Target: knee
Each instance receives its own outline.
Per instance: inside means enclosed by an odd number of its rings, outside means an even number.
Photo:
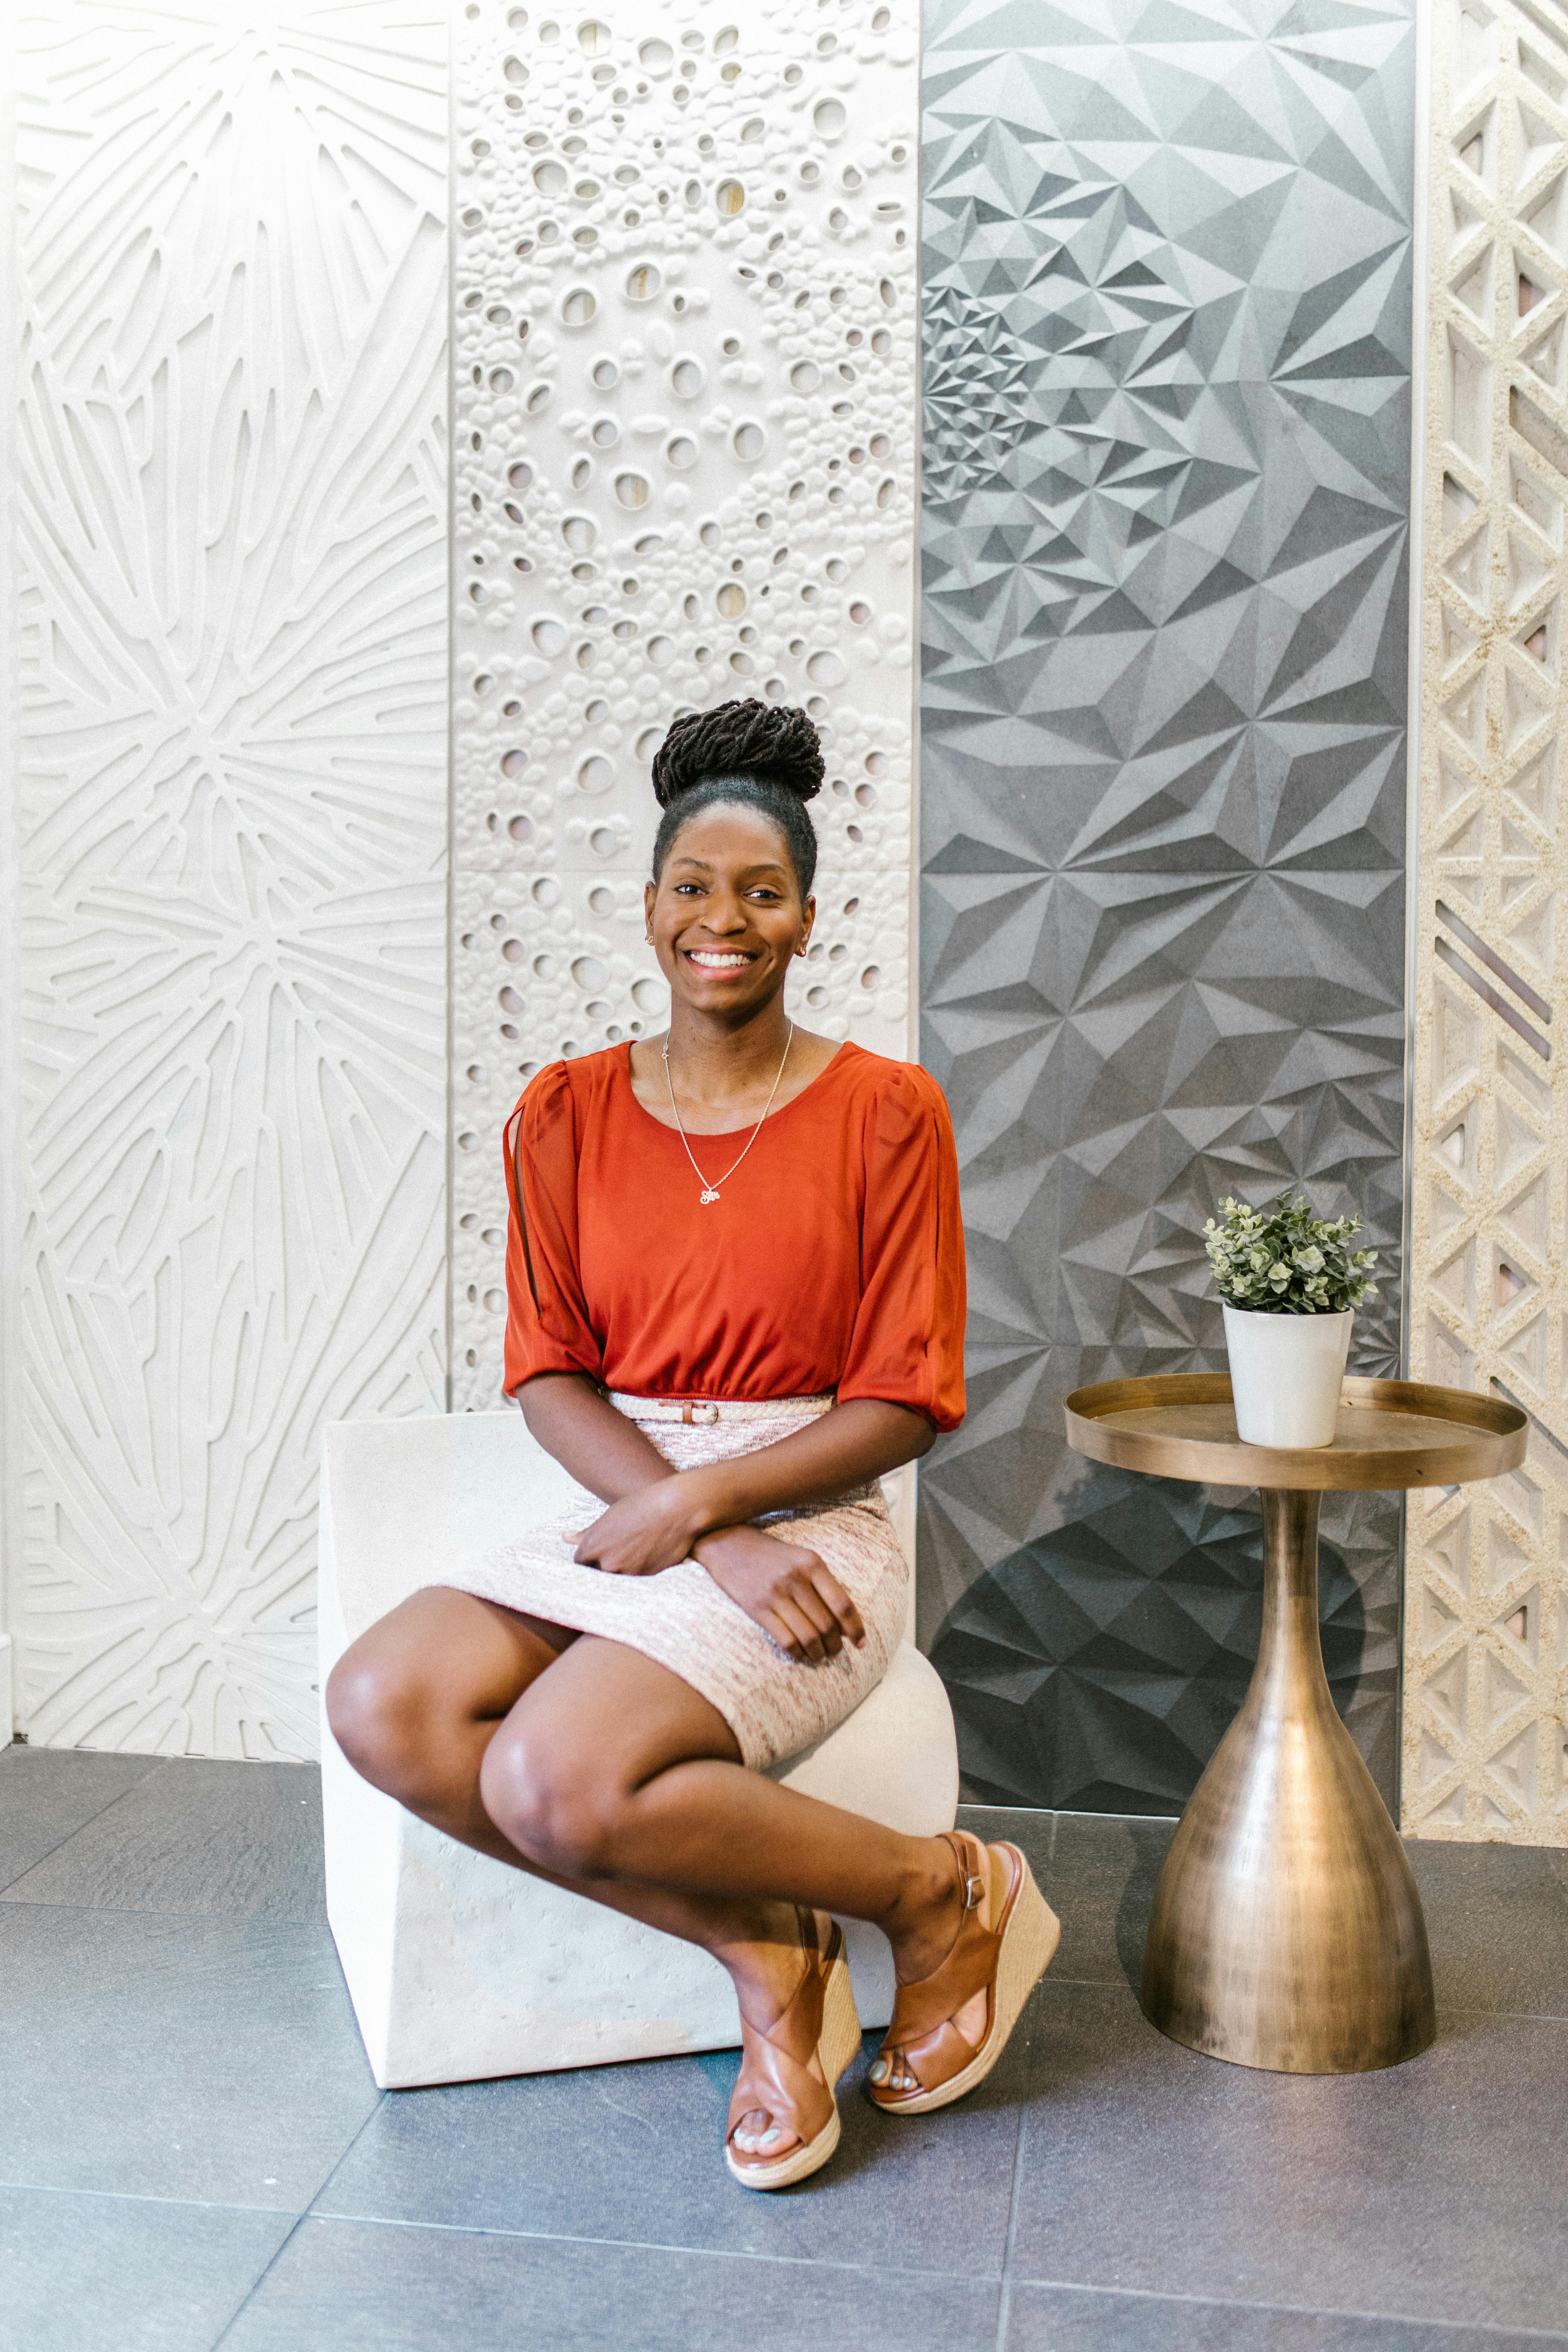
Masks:
[[[426,1793],[435,1696],[427,1675],[416,1662],[384,1654],[362,1643],[353,1645],[332,1669],[326,1686],[325,1706],[328,1722],[338,1746],[362,1777],[406,1803]]]
[[[480,1771],[480,1796],[489,1818],[518,1850],[543,1868],[567,1877],[612,1878],[617,1875],[623,1846],[626,1798],[616,1787],[606,1785],[580,1757],[545,1752],[543,1742],[522,1727],[507,1726],[491,1740]]]

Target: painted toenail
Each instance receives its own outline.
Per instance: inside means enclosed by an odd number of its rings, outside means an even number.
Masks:
[[[879,2058],[874,2062],[870,2071],[869,2080],[880,2085],[889,2080],[890,2070],[888,2060]]]
[[[765,2148],[776,2144],[783,2136],[780,2129],[775,2126],[766,2131],[756,2144],[759,2147]]]

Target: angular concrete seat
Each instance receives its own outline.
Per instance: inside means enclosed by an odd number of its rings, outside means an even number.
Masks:
[[[740,2041],[735,2001],[727,1975],[707,1954],[458,1845],[359,1779],[322,1720],[322,1765],[328,1914],[372,2069],[383,2087],[410,2087],[731,2046]],[[457,1577],[461,1560],[501,1544],[563,1503],[567,1479],[514,1412],[337,1424],[326,1430],[321,1487],[320,1571],[320,1685],[350,1641],[415,1590]],[[828,1738],[773,1770],[781,1782],[915,1835],[952,1827],[959,1791],[955,1734],[945,1693],[931,1664],[906,1642],[877,1691]],[[888,1946],[873,1928],[845,1922],[861,2022],[886,2023],[894,1990]]]

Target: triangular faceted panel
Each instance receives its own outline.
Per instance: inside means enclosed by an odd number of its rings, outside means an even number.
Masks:
[[[1518,1645],[1521,1660],[1532,1669],[1538,1665],[1540,1654],[1539,1589],[1532,1586],[1529,1592],[1509,1604],[1505,1612],[1495,1621],[1496,1630],[1510,1643]]]
[[[1487,1531],[1488,1582],[1489,1590],[1496,1591],[1510,1583],[1519,1574],[1531,1567],[1531,1556],[1528,1550],[1494,1521]]]
[[[1517,756],[1549,715],[1549,707],[1541,692],[1532,686],[1528,686],[1510,669],[1506,675],[1504,683],[1503,740],[1505,752],[1510,757]]]
[[[1435,1239],[1440,1239],[1462,1222],[1468,1213],[1467,1206],[1455,1199],[1443,1186],[1434,1182],[1428,1185],[1427,1228]]]
[[[1458,690],[1442,705],[1442,716],[1463,747],[1479,760],[1485,751],[1486,694],[1484,673]]]
[[[1564,142],[1550,121],[1532,107],[1521,101],[1518,105],[1519,140],[1518,184],[1522,186],[1531,181],[1548,163],[1560,159],[1564,152]]]
[[[1555,757],[1549,752],[1509,781],[1508,791],[1523,813],[1550,834],[1555,832],[1558,803]]]
[[[1555,894],[1546,894],[1523,916],[1507,929],[1505,935],[1509,946],[1537,979],[1550,983],[1552,969]]]
[[[1484,1730],[1489,1736],[1499,1729],[1529,1701],[1531,1694],[1527,1685],[1503,1665],[1489,1652],[1486,1654],[1483,1683]]]
[[[1528,1811],[1534,1811],[1539,1737],[1533,1724],[1511,1738],[1508,1744],[1488,1760],[1487,1769],[1507,1794]]]
[[[1546,1139],[1505,1099],[1499,1097],[1494,1104],[1494,1181],[1504,1187],[1544,1149]]]
[[[1522,1249],[1543,1265],[1547,1258],[1550,1235],[1551,1191],[1547,1171],[1543,1171],[1500,1211],[1500,1220],[1505,1233],[1518,1243]]]
[[[1456,1611],[1448,1606],[1436,1588],[1428,1582],[1423,1589],[1422,1619],[1422,1636],[1424,1648],[1432,1651],[1441,1646],[1463,1622]]]
[[[1462,1737],[1466,1729],[1468,1665],[1468,1652],[1461,1649],[1453,1659],[1423,1683],[1422,1695],[1454,1734]]]
[[[1489,244],[1479,254],[1468,257],[1450,287],[1455,299],[1470,315],[1476,325],[1488,334],[1491,331],[1493,321],[1492,268],[1494,248]]]
[[[1531,467],[1515,455],[1510,457],[1510,497],[1517,510],[1555,547],[1561,543],[1563,535],[1563,507],[1561,494],[1547,487]]]
[[[1462,1782],[1437,1803],[1424,1812],[1423,1819],[1430,1823],[1460,1826],[1465,1820],[1466,1799],[1465,1786]]]
[[[1427,1542],[1423,1559],[1427,1568],[1446,1578],[1459,1593],[1468,1593],[1469,1589],[1470,1514],[1468,1507]]]
[[[1568,175],[1559,175],[1541,196],[1531,205],[1522,215],[1523,224],[1560,262],[1568,263],[1568,207],[1563,200],[1568,185]]]
[[[1548,1327],[1546,1314],[1542,1313],[1533,1318],[1523,1329],[1501,1346],[1500,1352],[1504,1364],[1540,1394],[1545,1391],[1547,1378]]]
[[[1521,532],[1510,530],[1507,538],[1508,558],[1508,591],[1510,606],[1526,603],[1552,575],[1552,568]]]
[[[1473,1238],[1445,1265],[1430,1277],[1432,1288],[1468,1321],[1475,1315],[1477,1254]]]

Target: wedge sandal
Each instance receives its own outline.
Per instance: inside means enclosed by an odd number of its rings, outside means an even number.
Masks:
[[[943,1833],[957,1864],[964,1901],[959,1932],[946,1959],[926,1978],[899,1987],[887,2037],[870,2071],[868,2094],[885,2114],[926,2114],[953,2103],[982,2083],[996,2064],[1033,1988],[1057,1952],[1061,1924],[1037,1887],[1024,1854],[1011,1843],[984,1844],[968,1832]],[[984,2030],[978,2044],[966,2038],[954,2021],[982,1993],[985,1998]]]
[[[833,1922],[825,1952],[818,1946],[816,1919],[809,1910],[797,1907],[802,1946],[808,1962],[802,1982],[784,2012],[765,2032],[742,2020],[742,2060],[731,2104],[724,2159],[732,2177],[748,2189],[777,2190],[808,2177],[828,2162],[838,2143],[841,2126],[835,2085],[859,2049],[860,2030],[840,1926]],[[772,2117],[768,2130],[751,2140],[739,2130],[742,2117],[761,2109]],[[772,2161],[767,2146],[794,2132],[796,2144]]]

